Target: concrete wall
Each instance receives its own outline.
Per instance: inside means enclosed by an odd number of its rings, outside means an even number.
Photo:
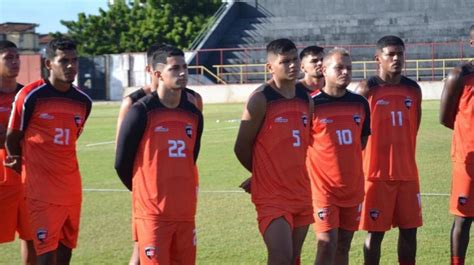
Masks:
[[[249,96],[260,84],[249,84],[247,85],[224,85],[202,86],[190,86],[190,88],[201,94],[204,104],[223,103],[239,103],[246,102]],[[419,82],[422,89],[423,100],[439,100],[440,98],[444,82],[437,81],[439,82]],[[357,82],[352,82],[349,87],[350,90],[354,90],[358,84]]]

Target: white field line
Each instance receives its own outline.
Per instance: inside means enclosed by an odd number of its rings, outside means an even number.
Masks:
[[[129,192],[128,190],[124,189],[102,189],[88,188],[84,188],[83,191],[86,192]],[[201,193],[244,193],[244,191],[242,190],[202,190]],[[421,193],[422,196],[440,196],[445,197],[450,196],[450,194],[442,193]]]
[[[116,142],[114,141],[104,141],[106,142],[101,142],[88,144],[84,145],[87,147],[91,147],[103,145],[113,144]],[[204,131],[206,132],[211,131],[215,131],[226,130],[239,128],[239,126],[229,126],[231,127],[226,127],[220,128],[208,129]]]

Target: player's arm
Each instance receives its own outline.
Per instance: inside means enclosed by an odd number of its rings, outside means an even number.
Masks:
[[[144,105],[140,104],[135,104],[126,114],[121,125],[117,141],[115,164],[116,171],[123,184],[130,190],[132,190],[133,166],[134,168],[135,157],[141,140],[145,131],[147,118],[146,117],[146,110]]]
[[[5,166],[11,168],[18,173],[21,173],[21,161],[22,163],[21,154],[21,141],[23,138],[24,133],[22,131],[10,128],[7,130],[5,146],[8,155],[4,163]]]
[[[365,97],[366,98],[367,98],[369,91],[368,83],[367,80],[362,80],[355,89],[354,92]]]
[[[126,96],[122,101],[119,112],[117,120],[116,135],[116,146],[119,133],[119,130],[121,126],[123,120],[126,114],[130,109],[132,105],[132,101],[130,97]]]
[[[194,148],[194,163],[198,162],[197,161],[200,150],[202,133],[204,124],[203,119],[202,113],[199,117],[197,132],[196,140]]]
[[[195,93],[196,103],[197,108],[202,112],[203,110],[203,101],[201,95],[199,93]]]
[[[239,161],[248,171],[252,172],[252,159],[253,145],[256,137],[259,131],[265,115],[266,107],[266,100],[263,94],[259,92],[254,92],[250,97],[244,110],[241,121],[240,126],[234,148],[234,151]]]
[[[449,128],[453,129],[454,127],[455,116],[456,116],[460,97],[462,90],[463,79],[462,74],[462,67],[457,67],[450,72],[445,82],[441,97],[440,106],[440,112],[439,119],[441,124]]]

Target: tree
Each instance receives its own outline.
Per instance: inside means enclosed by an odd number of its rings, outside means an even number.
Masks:
[[[152,44],[159,42],[167,43],[184,49],[188,47],[200,31],[206,24],[220,5],[220,0],[139,0],[130,4],[124,0],[120,0],[109,6],[108,10],[99,9],[99,15],[87,15],[83,13],[79,13],[77,21],[60,21],[68,30],[67,35],[78,43],[78,51],[80,55],[93,55],[128,52],[143,52]]]

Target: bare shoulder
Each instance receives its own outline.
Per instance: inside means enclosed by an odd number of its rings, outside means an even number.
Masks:
[[[367,97],[368,94],[370,89],[368,84],[368,80],[367,79],[363,79],[365,80],[360,81],[356,88],[355,88],[354,92],[357,94],[361,95],[365,97]]]

